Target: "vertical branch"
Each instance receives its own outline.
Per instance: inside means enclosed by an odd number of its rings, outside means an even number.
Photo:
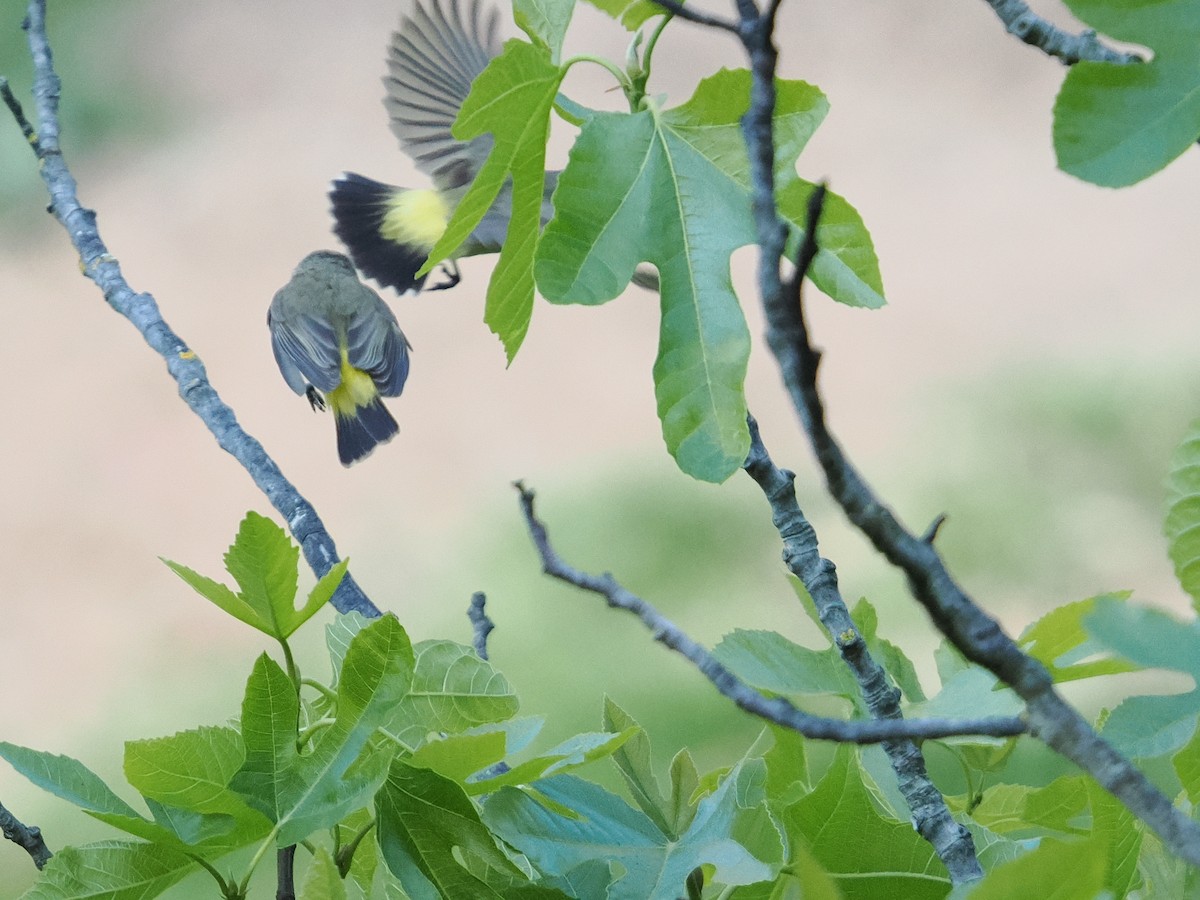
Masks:
[[[821,622],[859,685],[859,690],[872,717],[881,720],[901,720],[900,691],[893,686],[883,668],[874,660],[862,635],[857,628],[840,593],[834,564],[820,555],[816,533],[800,509],[794,489],[794,474],[776,467],[763,444],[756,421],[750,419],[751,449],[743,468],[759,486],[771,506],[774,523],[782,539],[784,564],[802,583],[814,601]],[[917,744],[910,740],[893,740],[880,743],[896,775],[898,787],[909,808],[915,829],[931,845],[955,884],[976,881],[984,876],[970,831],[955,821],[940,791],[929,778],[923,754]]]

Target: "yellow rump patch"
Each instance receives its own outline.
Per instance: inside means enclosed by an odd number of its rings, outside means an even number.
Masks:
[[[444,232],[450,213],[449,205],[437,191],[432,189],[399,190],[388,199],[388,208],[380,226],[380,233],[386,239],[402,245],[416,245],[426,250],[431,249]]]
[[[344,348],[342,352],[341,383],[325,395],[335,415],[344,418],[354,418],[359,408],[369,405],[378,395],[378,390],[371,376],[367,373],[350,365]]]

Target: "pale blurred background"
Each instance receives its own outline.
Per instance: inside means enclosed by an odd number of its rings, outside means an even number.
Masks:
[[[399,184],[423,184],[394,144],[380,100],[384,48],[404,2],[292,3],[65,0],[50,4],[51,33],[63,76],[64,152],[133,288],[154,293],[166,319],[203,359],[215,388],[319,511],[364,589],[418,638],[471,638],[465,612],[472,590],[488,592],[493,659],[521,692],[525,713],[549,716],[543,743],[598,726],[604,692],[649,726],[660,766],[687,744],[705,769],[734,762],[758,730],[629,618],[541,576],[509,482],[522,477],[539,492],[540,509],[563,555],[584,569],[610,570],[710,646],[735,627],[768,627],[813,642],[780,568],[776,538],[762,499],[744,476],[716,488],[682,477],[662,448],[649,373],[657,340],[657,303],[636,289],[599,310],[538,306],[528,340],[511,370],[480,317],[490,259],[468,261],[458,290],[394,303],[415,350],[408,391],[392,404],[401,436],[351,471],[337,464],[332,423],[286,389],[269,351],[264,311],[300,257],[333,246],[324,193],[329,178],[346,168]],[[891,306],[874,313],[844,309],[814,294],[810,304],[832,424],[875,485],[914,529],[947,512],[941,545],[969,590],[1015,633],[1051,606],[1114,589],[1133,588],[1141,600],[1184,612],[1160,533],[1161,481],[1172,449],[1197,411],[1200,258],[1192,225],[1200,202],[1200,155],[1193,151],[1143,185],[1113,193],[1056,172],[1050,141],[1051,107],[1065,69],[1007,35],[986,4],[941,0],[917,5],[845,0],[836,4],[785,2],[780,26],[781,74],[818,83],[833,110],[799,163],[802,176],[827,179],[859,209],[874,237]],[[120,781],[122,741],[222,721],[237,711],[242,682],[266,641],[194,595],[158,561],[163,555],[214,576],[244,510],[273,511],[179,399],[161,361],[82,277],[63,231],[48,215],[32,157],[6,113],[0,113],[0,360],[9,424],[0,430],[2,585],[0,739],[78,757],[111,781]],[[831,507],[760,341],[746,390],[777,463],[798,470],[798,491],[850,600],[866,595],[881,608],[882,630],[912,653],[931,692],[934,637],[902,587]],[[657,48],[654,88],[682,103],[702,75],[742,61],[731,38],[677,22]],[[0,803],[44,830],[51,848],[116,835],[0,767]],[[27,99],[29,79],[18,0],[0,0],[0,70]],[[627,33],[581,3],[566,49],[623,58]],[[578,66],[566,87],[581,102],[617,108],[621,99],[599,67]],[[33,875],[23,851],[0,843],[0,898],[14,897]],[[761,333],[748,249],[734,257],[754,336]],[[301,651],[322,676],[319,629]],[[552,152],[561,166],[570,135],[563,129]],[[1085,703],[1111,702],[1116,682]],[[1040,10],[1071,26],[1061,6]]]

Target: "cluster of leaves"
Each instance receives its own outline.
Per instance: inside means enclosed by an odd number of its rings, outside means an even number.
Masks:
[[[752,342],[731,281],[730,255],[756,239],[751,213],[748,157],[739,122],[749,106],[750,72],[723,70],[701,82],[688,102],[670,109],[647,91],[653,48],[667,20],[661,8],[645,3],[607,10],[632,29],[660,16],[645,44],[639,31],[623,70],[592,56],[558,60],[575,0],[518,0],[513,11],[530,41],[510,40],[476,81],[454,127],[455,136],[465,140],[490,132],[494,150],[430,255],[426,271],[451,252],[474,229],[509,178],[512,184],[512,216],[506,241],[489,286],[484,319],[500,337],[511,361],[526,335],[532,315],[535,287],[550,303],[599,305],[623,292],[639,264],[650,263],[658,269],[661,299],[659,349],[653,368],[658,410],[667,447],[685,473],[706,481],[723,481],[739,468],[749,448],[743,385]],[[882,285],[870,236],[851,204],[830,193],[819,232],[820,250],[810,275],[818,287],[840,302],[868,309],[883,306]],[[807,199],[814,186],[796,175],[796,159],[829,110],[822,91],[806,82],[779,80],[775,122],[777,183],[780,213],[802,237]],[[607,67],[629,100],[629,112],[601,112],[587,108],[558,93],[569,67],[586,60]],[[543,232],[540,227],[546,144],[554,111],[580,130],[554,193],[554,216]]]
[[[477,80],[453,130],[464,141],[490,132],[495,148],[431,254],[425,271],[450,254],[474,229],[509,178],[512,184],[512,218],[504,247],[489,285],[484,320],[503,342],[511,362],[528,333],[536,290],[551,303],[600,305],[620,295],[641,263],[658,269],[661,299],[659,345],[653,375],[664,441],[682,470],[701,480],[721,482],[738,469],[749,447],[743,386],[751,340],[730,278],[731,253],[756,240],[750,200],[749,164],[739,124],[749,105],[750,72],[723,70],[700,82],[690,100],[670,109],[648,90],[654,46],[669,17],[649,0],[594,0],[595,4],[636,34],[623,69],[593,57],[559,58],[576,0],[515,0],[513,15],[530,40],[511,40]],[[1152,47],[1154,60],[1138,65],[1086,62],[1071,67],[1055,106],[1054,141],[1061,169],[1103,186],[1128,186],[1158,171],[1200,138],[1200,74],[1193,51],[1200,37],[1193,3],[1131,4],[1110,0],[1069,0],[1079,18],[1117,38]],[[828,194],[818,235],[819,250],[809,277],[828,297],[851,306],[874,309],[884,304],[882,280],[869,232],[853,207],[837,194]],[[774,123],[777,208],[796,242],[803,237],[806,203],[814,185],[796,175],[797,158],[826,115],[829,106],[821,90],[806,82],[778,79]],[[606,66],[628,99],[629,112],[597,112],[559,93],[568,68],[583,61]],[[580,129],[554,194],[554,218],[541,230],[546,145],[553,113]],[[640,29],[655,20],[647,40]]]
[[[308,900],[358,897],[673,900],[717,896],[738,900],[951,896],[953,886],[932,847],[913,830],[882,750],[840,745],[823,773],[810,771],[808,745],[798,734],[769,727],[733,766],[702,774],[685,748],[671,760],[665,790],[652,765],[649,738],[619,706],[606,700],[600,732],[578,735],[548,750],[533,749],[542,721],[516,717],[518,701],[505,677],[469,648],[443,639],[412,644],[396,617],[337,616],[325,629],[334,678],[328,685],[301,675],[287,639],[326,602],[345,566],[322,578],[297,610],[298,550],[277,525],[251,512],[225,557],[237,591],[175,563],[167,563],[201,595],[279,643],[283,664],[264,653],[252,665],[239,716],[224,724],[126,744],[124,772],[149,814],[134,809],[78,760],[0,742],[0,756],[33,782],[130,836],[58,851],[26,898],[46,900],[103,896],[115,899],[156,896],[198,868],[208,872],[226,898],[246,897],[255,867],[278,849],[298,845],[299,896]],[[952,896],[988,899],[1059,884],[1059,897],[1187,896],[1199,887],[1195,873],[1170,855],[1133,815],[1084,775],[1027,783],[1009,763],[1016,742],[974,737],[943,742],[965,772],[969,790],[949,802],[973,836],[988,877]],[[1109,595],[1061,607],[1028,629],[1021,642],[1063,682],[1157,666],[1200,676],[1200,629]],[[1200,691],[1164,697],[1131,697],[1103,716],[1105,735],[1133,758],[1163,761],[1158,777],[1187,804],[1200,800]],[[835,697],[863,716],[860,694],[833,646],[813,651],[772,632],[735,631],[716,647],[718,659],[754,686],[804,705]],[[1018,712],[1019,699],[945,645],[937,652],[940,692],[927,698],[904,651],[878,636],[873,606],[861,600],[853,614],[869,645],[900,686],[910,715],[959,716]],[[1200,500],[1200,428],[1180,452],[1172,523],[1196,522]],[[627,788],[627,799],[582,778],[575,770],[604,760],[616,766]],[[1199,557],[1188,533],[1172,542],[1181,569],[1190,572]],[[803,607],[816,619],[811,600],[798,588]]]

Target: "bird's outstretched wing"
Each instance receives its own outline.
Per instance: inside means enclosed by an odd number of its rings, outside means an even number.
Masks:
[[[492,140],[488,134],[463,143],[452,136],[451,127],[468,95],[472,82],[500,51],[497,29],[499,15],[494,8],[485,12],[477,0],[430,0],[427,6],[419,2],[394,34],[388,51],[385,104],[390,118],[390,125],[403,150],[441,191],[459,188],[471,182],[482,167],[491,148]]]

